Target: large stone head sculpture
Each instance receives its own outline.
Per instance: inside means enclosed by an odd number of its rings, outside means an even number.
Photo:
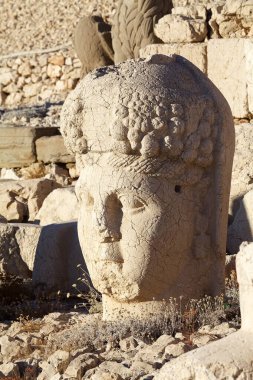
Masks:
[[[67,146],[75,154],[81,170],[76,190],[79,199],[80,213],[78,225],[79,237],[89,272],[94,285],[103,295],[104,319],[112,319],[127,315],[134,316],[158,312],[170,297],[196,298],[208,294],[214,295],[223,291],[226,229],[231,170],[234,146],[234,130],[229,106],[217,88],[191,63],[179,56],[164,56],[158,55],[146,60],[128,61],[119,65],[100,68],[87,75],[67,98],[62,111],[61,129]]]

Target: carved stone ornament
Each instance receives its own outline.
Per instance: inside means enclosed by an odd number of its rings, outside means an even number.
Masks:
[[[65,101],[61,117],[61,130],[67,146],[75,155],[81,169],[81,174],[76,187],[80,208],[78,227],[81,246],[93,284],[103,295],[104,319],[110,320],[129,317],[141,317],[159,313],[164,309],[170,297],[198,298],[206,294],[217,295],[224,291],[224,270],[227,215],[234,144],[234,128],[230,109],[224,97],[205,75],[186,59],[176,55],[168,56],[156,55],[144,60],[130,60],[122,64],[100,68],[87,75]]]

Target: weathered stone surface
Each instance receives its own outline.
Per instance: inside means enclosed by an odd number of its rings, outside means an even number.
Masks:
[[[57,188],[61,187],[61,185],[52,180],[41,178],[40,179],[22,180],[0,180],[0,215],[4,216],[9,221],[26,221],[28,220],[33,221],[42,205],[43,202],[50,192]]]
[[[228,104],[218,90],[203,73],[187,60],[179,56],[155,55],[146,60],[128,61],[122,64],[93,71],[84,78],[66,100],[61,114],[61,130],[67,146],[81,161],[81,174],[76,187],[80,211],[78,225],[79,237],[87,266],[95,287],[103,294],[103,316],[105,320],[117,320],[121,318],[146,318],[163,315],[171,297],[199,298],[204,292],[210,295],[220,294],[224,289],[225,252],[228,204],[234,146],[234,129],[232,117]]]
[[[40,234],[40,227],[36,225],[26,224],[6,224],[0,223],[0,246],[1,274],[6,276],[13,275],[20,277],[27,278],[31,277],[31,272],[33,268],[36,250]]]
[[[253,62],[252,58],[253,50],[253,42],[248,39],[213,39],[208,41],[207,53],[208,65],[208,76],[225,96],[231,108],[234,117],[242,118],[253,112],[253,84],[252,80]]]
[[[240,252],[237,256],[236,263],[239,286],[241,315],[242,319],[242,326],[240,330],[218,341],[212,343],[183,355],[171,362],[163,366],[159,373],[153,378],[156,380],[170,380],[177,379],[192,380],[193,378],[197,380],[207,380],[212,378],[225,379],[245,379],[250,378],[253,372],[253,364],[252,360],[253,354],[253,263],[253,243],[249,244],[245,243],[241,246]]]
[[[233,223],[229,227],[228,232],[227,249],[230,254],[235,254],[239,252],[239,248],[242,242],[246,241],[253,242],[253,190],[251,190],[241,199],[239,208],[234,218]]]
[[[193,19],[183,16],[173,14],[169,14],[161,18],[157,24],[156,24],[154,29],[156,36],[166,43],[200,42],[204,41],[207,34],[207,27],[205,19]]]
[[[64,375],[81,380],[86,371],[97,366],[98,366],[99,362],[100,362],[99,357],[95,355],[90,353],[87,353],[80,355],[72,361],[71,362],[67,368]]]
[[[64,143],[62,136],[58,135],[59,136],[42,137],[36,140],[36,147],[37,159],[45,163],[66,163],[73,162],[75,161],[74,156],[69,154],[66,149]]]
[[[5,168],[20,167],[28,165],[36,161],[35,149],[34,142],[37,138],[44,135],[45,136],[56,134],[58,132],[57,128],[34,128],[28,127],[6,126],[0,125],[0,167]]]
[[[44,225],[61,222],[77,220],[78,216],[77,196],[75,195],[74,186],[55,190],[51,193],[48,196],[44,201],[43,204],[35,219],[40,221],[40,225]],[[64,207],[61,206],[64,205]]]
[[[146,58],[151,55],[158,54],[166,54],[164,55],[176,54],[180,55],[187,59],[195,65],[202,71],[206,74],[207,72],[207,47],[206,43],[198,43],[175,44],[158,44],[148,45],[140,50],[140,58]]]
[[[112,41],[114,53],[114,62],[117,63],[124,61],[130,58],[135,58],[139,57],[139,50],[149,44],[159,42],[159,40],[154,33],[154,25],[160,18],[171,11],[172,7],[172,1],[170,0],[161,1],[153,0],[149,1],[141,0],[134,0],[130,2],[127,0],[120,0],[118,3],[117,10],[113,19],[112,34]]]
[[[42,227],[40,237],[37,248],[32,277],[34,286],[39,290],[56,291],[74,291],[72,286],[77,280],[80,275],[80,269],[76,267],[79,263],[83,269],[86,269],[77,234],[77,223],[74,222],[70,223],[66,223],[54,224]]]
[[[252,165],[253,157],[253,147],[252,143],[253,139],[253,123],[243,123],[245,124],[236,125],[235,130],[236,141],[235,146],[235,153],[233,163],[231,186],[230,199],[230,203],[229,212],[234,218],[240,205],[240,201],[245,194],[253,188],[253,169]]]

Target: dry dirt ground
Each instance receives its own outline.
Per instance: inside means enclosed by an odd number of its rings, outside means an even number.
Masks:
[[[101,13],[105,19],[110,20],[114,13],[117,0],[72,0],[74,1],[58,0],[0,0],[0,56],[19,51],[38,49],[44,49],[53,47],[71,42],[74,29],[78,21],[82,16],[95,12]]]

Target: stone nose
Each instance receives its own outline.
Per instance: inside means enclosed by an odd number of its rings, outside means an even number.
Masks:
[[[94,220],[96,228],[99,233],[100,239],[101,242],[106,243],[118,241],[121,239],[121,234],[119,230],[119,226],[115,225],[115,222],[108,211],[105,206],[99,206],[101,207],[97,207],[94,211]]]

